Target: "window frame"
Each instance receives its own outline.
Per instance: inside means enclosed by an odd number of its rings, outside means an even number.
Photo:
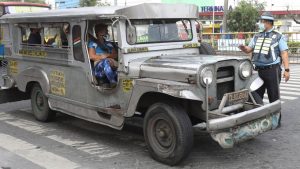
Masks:
[[[183,19],[177,18],[179,19],[173,18],[175,19],[147,19],[147,21],[161,21],[174,20],[178,20],[174,23],[177,23],[179,21],[185,21],[185,20],[189,21],[189,25],[190,25],[189,27],[191,32],[189,32],[188,36],[190,35],[191,37],[189,39],[185,40],[179,40],[163,41],[158,41],[144,42],[137,43],[139,42],[137,42],[133,44],[130,44],[127,37],[128,37],[127,34],[127,30],[126,33],[126,40],[127,44],[132,45],[137,45],[150,44],[161,43],[165,43],[182,42],[186,42],[193,41],[194,36],[193,33],[193,25],[191,19]],[[136,21],[145,21],[140,19],[134,19],[136,20],[131,20],[132,27],[133,25],[136,30],[136,27],[134,23]],[[126,22],[125,27],[126,25],[126,31],[129,26],[128,22]],[[137,37],[136,37],[137,39],[139,38]],[[179,29],[178,26],[177,28]]]
[[[72,35],[67,36],[68,44],[68,46],[61,46],[63,45],[58,46],[54,46],[45,44],[45,28],[56,28],[60,31],[59,29],[63,29],[64,24],[69,24],[70,26],[70,23],[66,22],[46,22],[40,23],[40,22],[38,23],[21,23],[17,24],[17,27],[20,33],[20,38],[18,43],[22,46],[33,47],[37,47],[45,49],[65,50],[71,48],[70,42],[71,36]],[[28,42],[26,43],[23,42],[23,34],[22,29],[25,29],[26,31],[31,28],[37,28],[42,30],[40,30],[41,40],[41,44],[28,44]],[[61,38],[60,32],[58,32]]]

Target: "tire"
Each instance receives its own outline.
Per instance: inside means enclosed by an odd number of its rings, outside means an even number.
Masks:
[[[180,107],[173,104],[160,103],[156,103],[150,107],[147,112],[144,120],[144,124],[143,128],[144,132],[144,137],[149,149],[150,154],[152,158],[162,163],[170,165],[174,165],[178,163],[188,156],[193,146],[193,130],[191,122],[186,112]]]
[[[31,105],[33,113],[35,117],[38,121],[47,122],[54,120],[56,115],[55,111],[53,111],[49,108],[48,99],[44,94],[39,84],[34,84],[32,89],[31,92]]]
[[[201,45],[199,51],[200,49],[200,54],[211,55],[216,55],[216,52],[211,45],[205,42],[201,42]]]

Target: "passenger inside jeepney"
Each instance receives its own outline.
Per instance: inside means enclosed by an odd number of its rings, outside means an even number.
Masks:
[[[63,28],[61,32],[61,37],[62,47],[64,48],[68,47],[68,38],[70,31],[70,25],[69,24],[65,24],[64,23]]]
[[[40,34],[41,28],[30,28],[30,32],[27,42],[29,45],[33,45],[33,46],[37,45],[41,45],[42,43],[42,38]],[[57,33],[53,38],[49,38],[46,42],[44,39],[44,44],[47,45],[52,45],[54,43],[57,36]]]
[[[39,45],[41,44],[41,40],[40,29],[38,28],[30,28],[30,34],[28,40],[28,42],[27,43],[31,45]]]
[[[108,83],[114,85],[117,83],[117,72],[116,72],[118,64],[116,60],[114,59],[117,59],[117,52],[112,43],[107,40],[108,32],[108,26],[102,23],[95,25],[94,31],[95,29],[95,34],[97,38],[90,38],[89,42],[88,43],[88,53],[91,61],[94,62],[94,68],[93,73],[97,80],[100,85],[103,84]]]

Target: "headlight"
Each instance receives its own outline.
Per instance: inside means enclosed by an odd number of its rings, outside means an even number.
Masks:
[[[206,84],[208,81],[208,84],[211,84],[213,79],[213,71],[209,68],[204,68],[201,73],[201,78],[204,85],[208,85]]]
[[[239,71],[241,78],[245,79],[246,78],[250,77],[252,73],[252,66],[250,62],[246,61],[247,62],[242,62],[244,63],[240,64]]]

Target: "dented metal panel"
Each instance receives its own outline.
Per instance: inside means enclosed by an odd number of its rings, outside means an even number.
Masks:
[[[212,138],[219,143],[219,145],[223,148],[231,148],[236,144],[240,143],[253,138],[261,134],[270,130],[276,129],[278,126],[280,118],[280,112],[276,112],[266,116],[266,117],[258,119],[258,120],[251,121],[247,123],[240,126],[236,126],[233,128],[228,129],[228,131],[215,131],[211,133]]]

